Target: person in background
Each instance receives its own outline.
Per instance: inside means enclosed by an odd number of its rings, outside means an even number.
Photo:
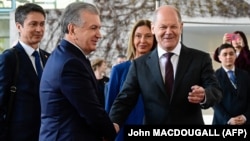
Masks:
[[[132,29],[129,40],[127,51],[127,55],[128,61],[118,64],[113,67],[111,71],[110,80],[108,84],[108,88],[106,96],[105,108],[107,112],[110,112],[110,109],[115,99],[122,87],[128,72],[130,66],[132,61],[137,58],[151,51],[156,45],[156,41],[154,36],[151,31],[151,21],[147,20],[139,20],[139,21],[135,23],[134,27]],[[124,125],[129,124],[143,124],[144,112],[142,97],[139,97],[135,107],[128,117]],[[116,139],[116,141],[123,141],[124,139],[123,128],[120,128],[120,131]]]
[[[230,44],[225,43],[221,45],[218,49],[218,57],[221,63],[221,67],[220,68],[216,70],[216,77],[218,78],[222,91],[223,97],[220,103],[213,105],[214,113],[212,125],[238,125],[249,124],[250,114],[250,77],[247,71],[240,69],[235,66],[235,61],[237,57],[236,53],[236,49]],[[236,77],[231,80],[230,72],[231,70],[234,76]]]
[[[14,99],[14,103],[12,107],[10,122],[10,127],[7,133],[6,139],[0,138],[1,141],[38,141],[39,135],[41,110],[40,109],[39,89],[40,79],[38,75],[39,74],[35,64],[35,58],[32,54],[36,51],[38,52],[38,56],[41,60],[37,62],[43,68],[50,54],[38,47],[43,37],[45,29],[46,14],[43,8],[37,4],[31,3],[26,3],[26,4],[18,6],[15,11],[15,21],[17,30],[19,34],[19,38],[17,42],[13,47],[17,52],[18,56],[17,59],[12,51],[8,49],[0,55],[0,123],[3,123],[4,116],[8,109],[9,94],[10,87],[15,77],[16,66],[18,70],[16,81],[16,93]],[[0,134],[5,132],[1,130],[5,127],[0,124]],[[18,58],[19,64],[18,67],[16,61]]]
[[[202,51],[187,47],[182,43],[180,41],[181,34],[183,27],[183,23],[179,11],[174,7],[170,5],[164,5],[156,9],[153,15],[151,29],[157,40],[157,47],[152,51],[134,60],[131,64],[126,78],[121,89],[114,102],[109,113],[111,120],[121,126],[123,125],[129,114],[136,104],[140,95],[142,97],[144,106],[145,116],[144,125],[167,125],[171,124],[186,125],[204,125],[204,122],[202,114],[202,109],[210,108],[221,100],[222,95],[217,78],[215,76],[210,55]],[[173,81],[171,84],[169,80]]]
[[[116,59],[115,65],[114,63],[112,66],[112,67],[118,64],[125,62],[127,59],[127,57],[125,55],[121,54],[119,54]],[[105,85],[104,90],[104,92],[105,98],[108,90],[108,81]]]
[[[97,80],[98,87],[102,97],[101,98],[101,103],[103,106],[104,108],[105,104],[104,104],[105,102],[105,86],[108,81],[109,81],[109,76],[108,78],[105,74],[107,68],[106,61],[103,59],[98,58],[91,61],[91,65]]]
[[[126,55],[121,54],[120,53],[117,57],[115,64],[115,65],[125,62],[127,59]]]
[[[236,31],[233,33],[225,33],[223,37],[223,44],[226,43],[232,44],[235,49],[236,49],[236,53],[237,57],[235,61],[235,65],[237,68],[245,70],[250,74],[250,52],[248,44],[248,41],[244,32],[240,31]],[[218,48],[217,47],[215,51],[213,56],[214,60],[220,63],[220,61],[218,57]]]
[[[68,140],[80,141],[84,140],[89,141],[112,141],[116,138],[116,133],[119,129],[117,125],[112,123],[102,104],[101,105],[100,97],[102,97],[98,91],[98,85],[93,71],[90,62],[87,57],[91,52],[96,50],[96,46],[98,41],[101,37],[100,29],[101,27],[100,15],[98,10],[94,5],[83,2],[73,2],[66,7],[61,17],[60,22],[62,33],[64,36],[60,43],[51,54],[44,69],[44,72],[42,77],[40,86],[41,114],[41,124],[39,140],[42,141],[50,141],[54,140],[61,141],[70,141]]]
[[[114,63],[112,66],[112,67],[118,64],[125,62],[127,59],[127,57],[125,55],[121,54],[119,54],[116,59],[115,65]],[[105,85],[105,89],[104,87],[105,90],[104,94],[105,92],[105,98],[108,90],[108,81]]]

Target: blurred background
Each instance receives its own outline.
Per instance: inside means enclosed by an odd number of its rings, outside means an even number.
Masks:
[[[132,27],[135,22],[140,19],[151,19],[152,12],[160,5],[169,4],[176,6],[180,10],[184,24],[183,34],[181,39],[184,44],[190,47],[202,50],[209,53],[212,56],[215,49],[217,47],[222,43],[222,38],[225,33],[231,33],[237,30],[243,31],[249,40],[250,32],[250,0],[170,0],[0,0],[0,53],[5,49],[10,48],[18,40],[18,36],[14,21],[14,12],[16,7],[25,3],[28,2],[36,3],[40,5],[45,9],[47,13],[46,30],[45,35],[40,47],[51,53],[61,39],[61,35],[58,22],[61,14],[63,10],[70,2],[81,1],[92,3],[96,5],[100,9],[102,25],[102,33],[103,37],[99,42],[97,50],[90,55],[90,59],[101,58],[106,60],[108,68],[106,74],[109,75],[111,67],[115,63],[116,57],[120,54],[126,54],[126,49],[127,47],[129,34]],[[204,118],[207,124],[211,123],[212,108],[207,110],[204,110]],[[221,65],[213,61],[213,66],[215,70]]]

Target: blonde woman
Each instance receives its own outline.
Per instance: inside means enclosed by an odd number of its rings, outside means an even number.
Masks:
[[[137,58],[138,58],[143,55],[150,52],[156,45],[156,41],[154,35],[152,34],[150,26],[151,26],[151,22],[148,20],[139,20],[134,26],[132,29],[128,45],[127,51],[127,55],[128,61],[126,61],[120,64],[114,66],[111,71],[110,78],[108,85],[105,104],[105,108],[107,112],[109,112],[113,103],[115,99],[122,87],[128,72],[130,66],[132,61]],[[140,97],[138,101],[136,106],[130,114],[130,115],[127,119],[125,124],[141,124],[143,123],[144,111],[143,107],[142,98]],[[124,136],[122,132],[123,128],[119,128],[121,129],[116,138],[116,141],[122,141],[124,140]]]

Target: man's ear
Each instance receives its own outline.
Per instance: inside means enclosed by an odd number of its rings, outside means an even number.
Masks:
[[[20,32],[20,31],[22,27],[22,25],[20,23],[16,22],[15,25],[16,23],[16,27],[19,32]]]
[[[68,23],[67,29],[68,27],[69,35],[75,35],[75,28],[74,24],[70,23],[69,25]]]

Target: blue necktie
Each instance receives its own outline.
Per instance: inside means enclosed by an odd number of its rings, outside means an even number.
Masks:
[[[172,58],[173,53],[167,53],[163,55],[165,56],[167,60],[166,59],[165,72],[165,83],[167,91],[167,92],[170,96],[172,92],[172,89],[174,81],[174,77],[173,68],[171,61],[171,56]]]
[[[234,83],[235,87],[237,83],[235,75],[233,71],[231,70],[228,71],[229,77],[229,79]]]
[[[42,74],[43,70],[43,68],[42,68],[40,59],[38,51],[34,51],[32,55],[35,57],[35,63],[37,74],[39,79],[41,79]]]

